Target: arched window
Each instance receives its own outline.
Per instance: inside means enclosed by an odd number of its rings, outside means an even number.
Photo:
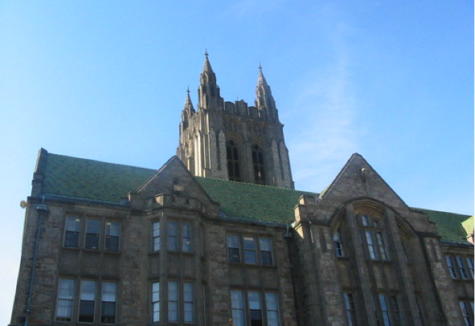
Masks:
[[[359,215],[359,223],[361,227],[361,236],[362,240],[366,243],[370,259],[375,260],[389,260],[388,250],[387,250],[385,238],[383,233],[384,229],[382,224],[382,220],[379,220],[368,215]]]
[[[227,162],[229,180],[236,181],[241,181],[240,171],[239,166],[239,160],[238,149],[234,141],[233,142],[232,140],[227,142],[226,146]]]
[[[258,146],[253,144],[252,149],[252,156],[254,175],[254,179],[257,184],[264,184],[266,183],[266,179],[264,163],[264,155],[262,149]]]

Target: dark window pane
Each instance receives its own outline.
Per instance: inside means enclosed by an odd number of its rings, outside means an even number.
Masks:
[[[229,261],[232,262],[239,263],[240,261],[240,257],[239,248],[228,248],[229,257]]]
[[[85,248],[88,249],[98,249],[99,247],[99,234],[95,234],[87,233],[86,235],[85,244]]]
[[[119,237],[111,236],[107,236],[106,239],[106,250],[116,252],[120,251],[119,250]]]
[[[82,300],[80,301],[79,318],[79,322],[93,322],[94,320],[94,301],[90,301]]]
[[[272,260],[272,256],[271,252],[267,251],[263,251],[261,252],[262,260],[262,264],[265,265],[271,265],[273,264]]]
[[[79,232],[70,231],[66,231],[64,245],[64,247],[75,248],[77,248],[79,245]]]
[[[114,302],[102,302],[101,317],[101,323],[115,323],[115,315],[116,303]]]

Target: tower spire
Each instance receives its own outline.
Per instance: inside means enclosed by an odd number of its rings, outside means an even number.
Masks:
[[[209,56],[207,49],[205,52],[205,60],[202,72],[200,76],[199,99],[198,105],[200,109],[222,109],[223,103],[222,99],[220,96],[220,90],[217,84],[216,76],[212,69],[208,56]]]
[[[256,101],[255,101],[257,109],[260,111],[262,115],[272,119],[278,121],[277,111],[274,99],[272,95],[271,89],[266,80],[262,71],[262,67],[259,62],[259,71],[258,80],[256,88]]]

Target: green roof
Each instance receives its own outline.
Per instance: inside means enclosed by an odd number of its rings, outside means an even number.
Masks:
[[[156,170],[148,169],[116,164],[47,153],[43,174],[44,178],[42,193],[47,194],[56,195],[93,200],[119,203],[121,199],[126,197],[129,192],[135,190],[147,180]]]
[[[156,172],[156,170],[103,162],[60,155],[52,154],[42,150],[38,165],[38,172],[44,175],[42,193],[46,195],[60,196],[119,204],[128,193],[137,189]],[[213,200],[220,203],[222,211],[229,217],[236,217],[254,220],[285,223],[292,222],[294,218],[294,208],[301,195],[319,195],[314,193],[268,186],[205,178],[195,177],[198,182]],[[446,241],[466,244],[467,235],[473,233],[473,217],[466,215],[423,209],[415,209],[426,213],[431,221],[435,222],[438,234]]]
[[[221,205],[221,209],[227,216],[234,217],[239,217],[257,220],[288,223],[293,221],[295,216],[294,209],[298,202],[298,198],[304,194],[318,196],[318,194],[282,188],[215,179],[196,177],[196,179],[210,196]]]
[[[467,237],[473,233],[473,217],[466,215],[432,210],[424,209],[415,209],[422,211],[428,215],[430,220],[436,223],[436,227],[438,235],[442,238],[443,241],[458,243],[468,243]],[[469,234],[465,228],[464,229],[463,223],[472,219],[472,230]]]

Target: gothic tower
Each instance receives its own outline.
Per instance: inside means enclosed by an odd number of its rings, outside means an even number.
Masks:
[[[283,126],[279,121],[278,112],[271,90],[263,74],[260,65],[256,93],[255,106],[250,106],[242,100],[234,102],[224,101],[220,94],[220,89],[206,52],[204,66],[200,78],[200,85],[198,91],[198,107],[195,112],[189,92],[185,102],[180,125],[180,134],[177,155],[184,163],[192,174],[196,176],[275,186],[294,189],[292,178],[288,151],[284,141]]]

